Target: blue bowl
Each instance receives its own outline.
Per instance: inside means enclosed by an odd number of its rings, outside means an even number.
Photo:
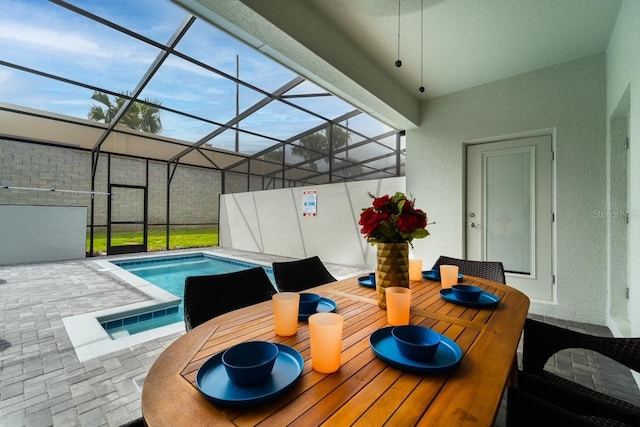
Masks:
[[[249,341],[231,347],[224,351],[222,355],[222,362],[231,381],[239,385],[248,385],[257,383],[263,381],[270,376],[277,357],[279,350],[275,344],[264,341]]]
[[[410,359],[421,361],[427,361],[433,359],[441,340],[440,334],[428,328],[414,325],[405,325],[392,328],[391,333],[401,354]]]
[[[376,283],[376,274],[375,272],[373,273],[369,273],[369,277],[372,284],[375,285]]]
[[[299,314],[311,314],[315,313],[319,302],[321,298],[321,296],[317,294],[311,293],[300,293],[299,310]]]
[[[451,288],[455,297],[462,301],[476,301],[479,299],[482,292],[482,288],[476,286],[468,285],[459,284],[451,286]]]

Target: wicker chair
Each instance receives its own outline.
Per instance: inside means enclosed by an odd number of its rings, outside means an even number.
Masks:
[[[133,420],[119,426],[120,427],[145,427],[145,423],[143,418],[141,416],[140,418]]]
[[[507,409],[506,422],[508,427],[589,427],[602,425],[593,420],[580,416],[523,391],[520,389],[509,387],[507,393]],[[609,424],[613,427],[624,427],[624,425],[616,424]]]
[[[186,331],[190,330],[214,317],[236,309],[269,300],[276,291],[262,267],[257,267],[230,273],[202,276],[190,276],[185,279],[184,302],[184,316]]]
[[[582,417],[587,417],[598,425],[613,426],[627,425],[632,426],[640,426],[640,408],[630,403],[594,390],[546,371],[544,367],[548,359],[554,354],[563,349],[576,348],[592,350],[610,358],[635,371],[640,371],[640,338],[618,338],[597,336],[581,333],[531,319],[525,321],[523,344],[523,369],[519,371],[517,384],[519,389]]]
[[[453,258],[445,256],[440,256],[432,268],[437,269],[441,265],[457,265],[459,268],[459,273],[465,275],[469,275],[487,279],[500,283],[506,284],[504,269],[502,262],[492,261],[475,261]]]
[[[297,292],[323,284],[335,281],[336,280],[329,272],[321,261],[317,255],[309,258],[299,260],[282,262],[274,262],[272,263],[275,280],[279,291]]]

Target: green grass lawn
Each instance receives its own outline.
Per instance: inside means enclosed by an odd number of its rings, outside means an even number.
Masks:
[[[217,246],[218,242],[218,227],[190,228],[178,228],[172,227],[170,233],[170,249],[201,247]],[[165,249],[166,241],[166,229],[163,227],[151,228],[148,233],[148,251],[157,251]],[[120,232],[112,236],[112,246],[128,245],[135,244],[142,244],[142,236],[136,232]],[[107,245],[106,240],[106,232],[94,232],[94,252],[106,252]],[[90,236],[88,233],[87,238],[87,251],[90,246]]]

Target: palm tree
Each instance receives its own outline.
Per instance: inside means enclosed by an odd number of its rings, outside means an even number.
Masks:
[[[161,105],[161,101],[145,99],[144,102],[132,102],[125,113],[118,121],[131,129],[143,131],[148,133],[159,134],[162,129],[162,124],[160,116],[160,110],[156,105]],[[92,94],[91,98],[100,104],[93,104],[87,116],[91,120],[100,121],[106,123],[111,123],[125,103],[130,98],[131,94],[127,92],[123,92],[121,96],[114,97],[112,101],[107,94],[97,91]]]
[[[140,126],[139,129],[143,131],[148,133],[159,134],[162,129],[162,123],[160,117],[160,111],[158,107],[145,103],[134,103],[138,106],[140,122]],[[153,103],[160,105],[157,101]]]
[[[105,123],[109,123],[112,121],[118,110],[118,108],[112,104],[107,94],[101,92],[95,91],[91,97],[93,100],[97,101],[107,107],[104,109],[100,105],[93,104],[88,114],[88,119],[96,121],[101,121]]]

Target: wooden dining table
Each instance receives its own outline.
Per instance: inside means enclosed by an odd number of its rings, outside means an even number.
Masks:
[[[521,292],[509,286],[465,275],[462,282],[476,285],[501,298],[497,305],[489,307],[469,307],[446,301],[440,296],[441,283],[425,279],[409,283],[412,291],[410,324],[426,326],[451,339],[461,348],[462,356],[458,365],[443,372],[413,373],[390,365],[376,355],[370,344],[370,336],[379,329],[388,326],[386,312],[378,307],[375,289],[361,286],[355,276],[308,290],[336,302],[336,310],[344,320],[340,370],[331,374],[317,373],[311,366],[308,323],[300,320],[296,335],[285,338],[274,334],[272,303],[267,301],[218,316],[186,333],[169,346],[157,359],[147,375],[142,392],[142,413],[147,426],[165,426],[284,425],[315,426],[376,425],[405,426],[413,425],[438,426],[493,426],[505,388],[513,373],[515,356],[529,306],[529,299]],[[251,340],[261,340],[288,345],[300,353],[305,362],[301,375],[291,388],[271,401],[244,408],[227,407],[210,403],[197,388],[196,376],[201,366],[214,355],[236,344]]]

